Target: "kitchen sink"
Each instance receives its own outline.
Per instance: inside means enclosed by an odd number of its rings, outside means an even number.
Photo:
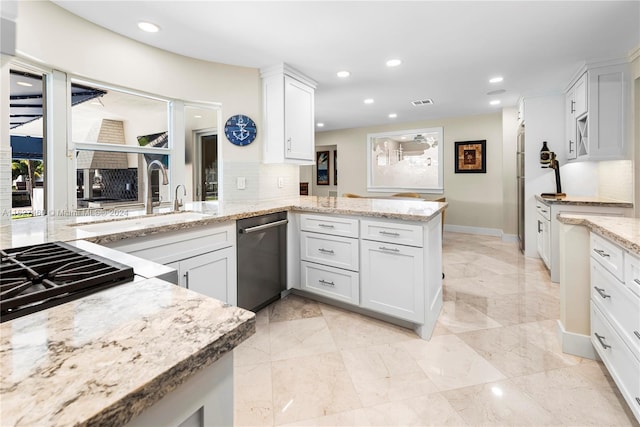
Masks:
[[[88,223],[82,223],[74,225],[76,229],[92,233],[101,233],[108,232],[117,233],[136,230],[143,228],[157,227],[195,221],[207,218],[212,216],[206,214],[190,211],[137,216],[132,218],[114,219],[100,221]]]

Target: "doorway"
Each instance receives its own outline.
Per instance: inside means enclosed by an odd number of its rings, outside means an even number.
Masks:
[[[201,154],[199,188],[202,189],[199,200],[206,201],[218,200],[218,149],[217,134],[212,133],[206,134],[198,134],[197,143]]]

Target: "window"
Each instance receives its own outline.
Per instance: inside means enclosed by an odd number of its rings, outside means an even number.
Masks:
[[[102,86],[88,82],[72,80],[71,88],[78,87],[83,89],[82,98],[72,99],[71,117],[71,133],[76,152],[76,205],[78,209],[89,208],[105,208],[144,203],[148,165],[155,160],[159,160],[163,167],[169,171],[171,150],[169,127],[169,111],[170,103],[166,100]],[[159,169],[153,168],[150,175],[153,201],[171,201],[170,185],[161,185]]]

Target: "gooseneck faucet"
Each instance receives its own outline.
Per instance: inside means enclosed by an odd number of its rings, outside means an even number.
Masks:
[[[159,169],[162,173],[163,177],[162,185],[168,185],[168,178],[167,171],[163,164],[158,160],[154,160],[150,162],[147,168],[147,172],[146,205],[145,203],[146,210],[146,214],[153,214],[153,206],[160,206],[159,200],[156,204],[152,201],[151,178],[151,174],[154,167]]]
[[[183,205],[182,200],[178,200],[178,190],[181,186],[183,189],[183,196],[186,196],[186,187],[182,184],[178,184],[175,189],[175,194],[173,212],[178,212]]]

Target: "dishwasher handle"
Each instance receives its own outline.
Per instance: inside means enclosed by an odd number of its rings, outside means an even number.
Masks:
[[[239,228],[239,233],[242,234],[247,234],[264,230],[269,228],[276,227],[287,224],[289,222],[287,218],[282,220],[276,221],[261,225],[246,228],[240,229]]]

